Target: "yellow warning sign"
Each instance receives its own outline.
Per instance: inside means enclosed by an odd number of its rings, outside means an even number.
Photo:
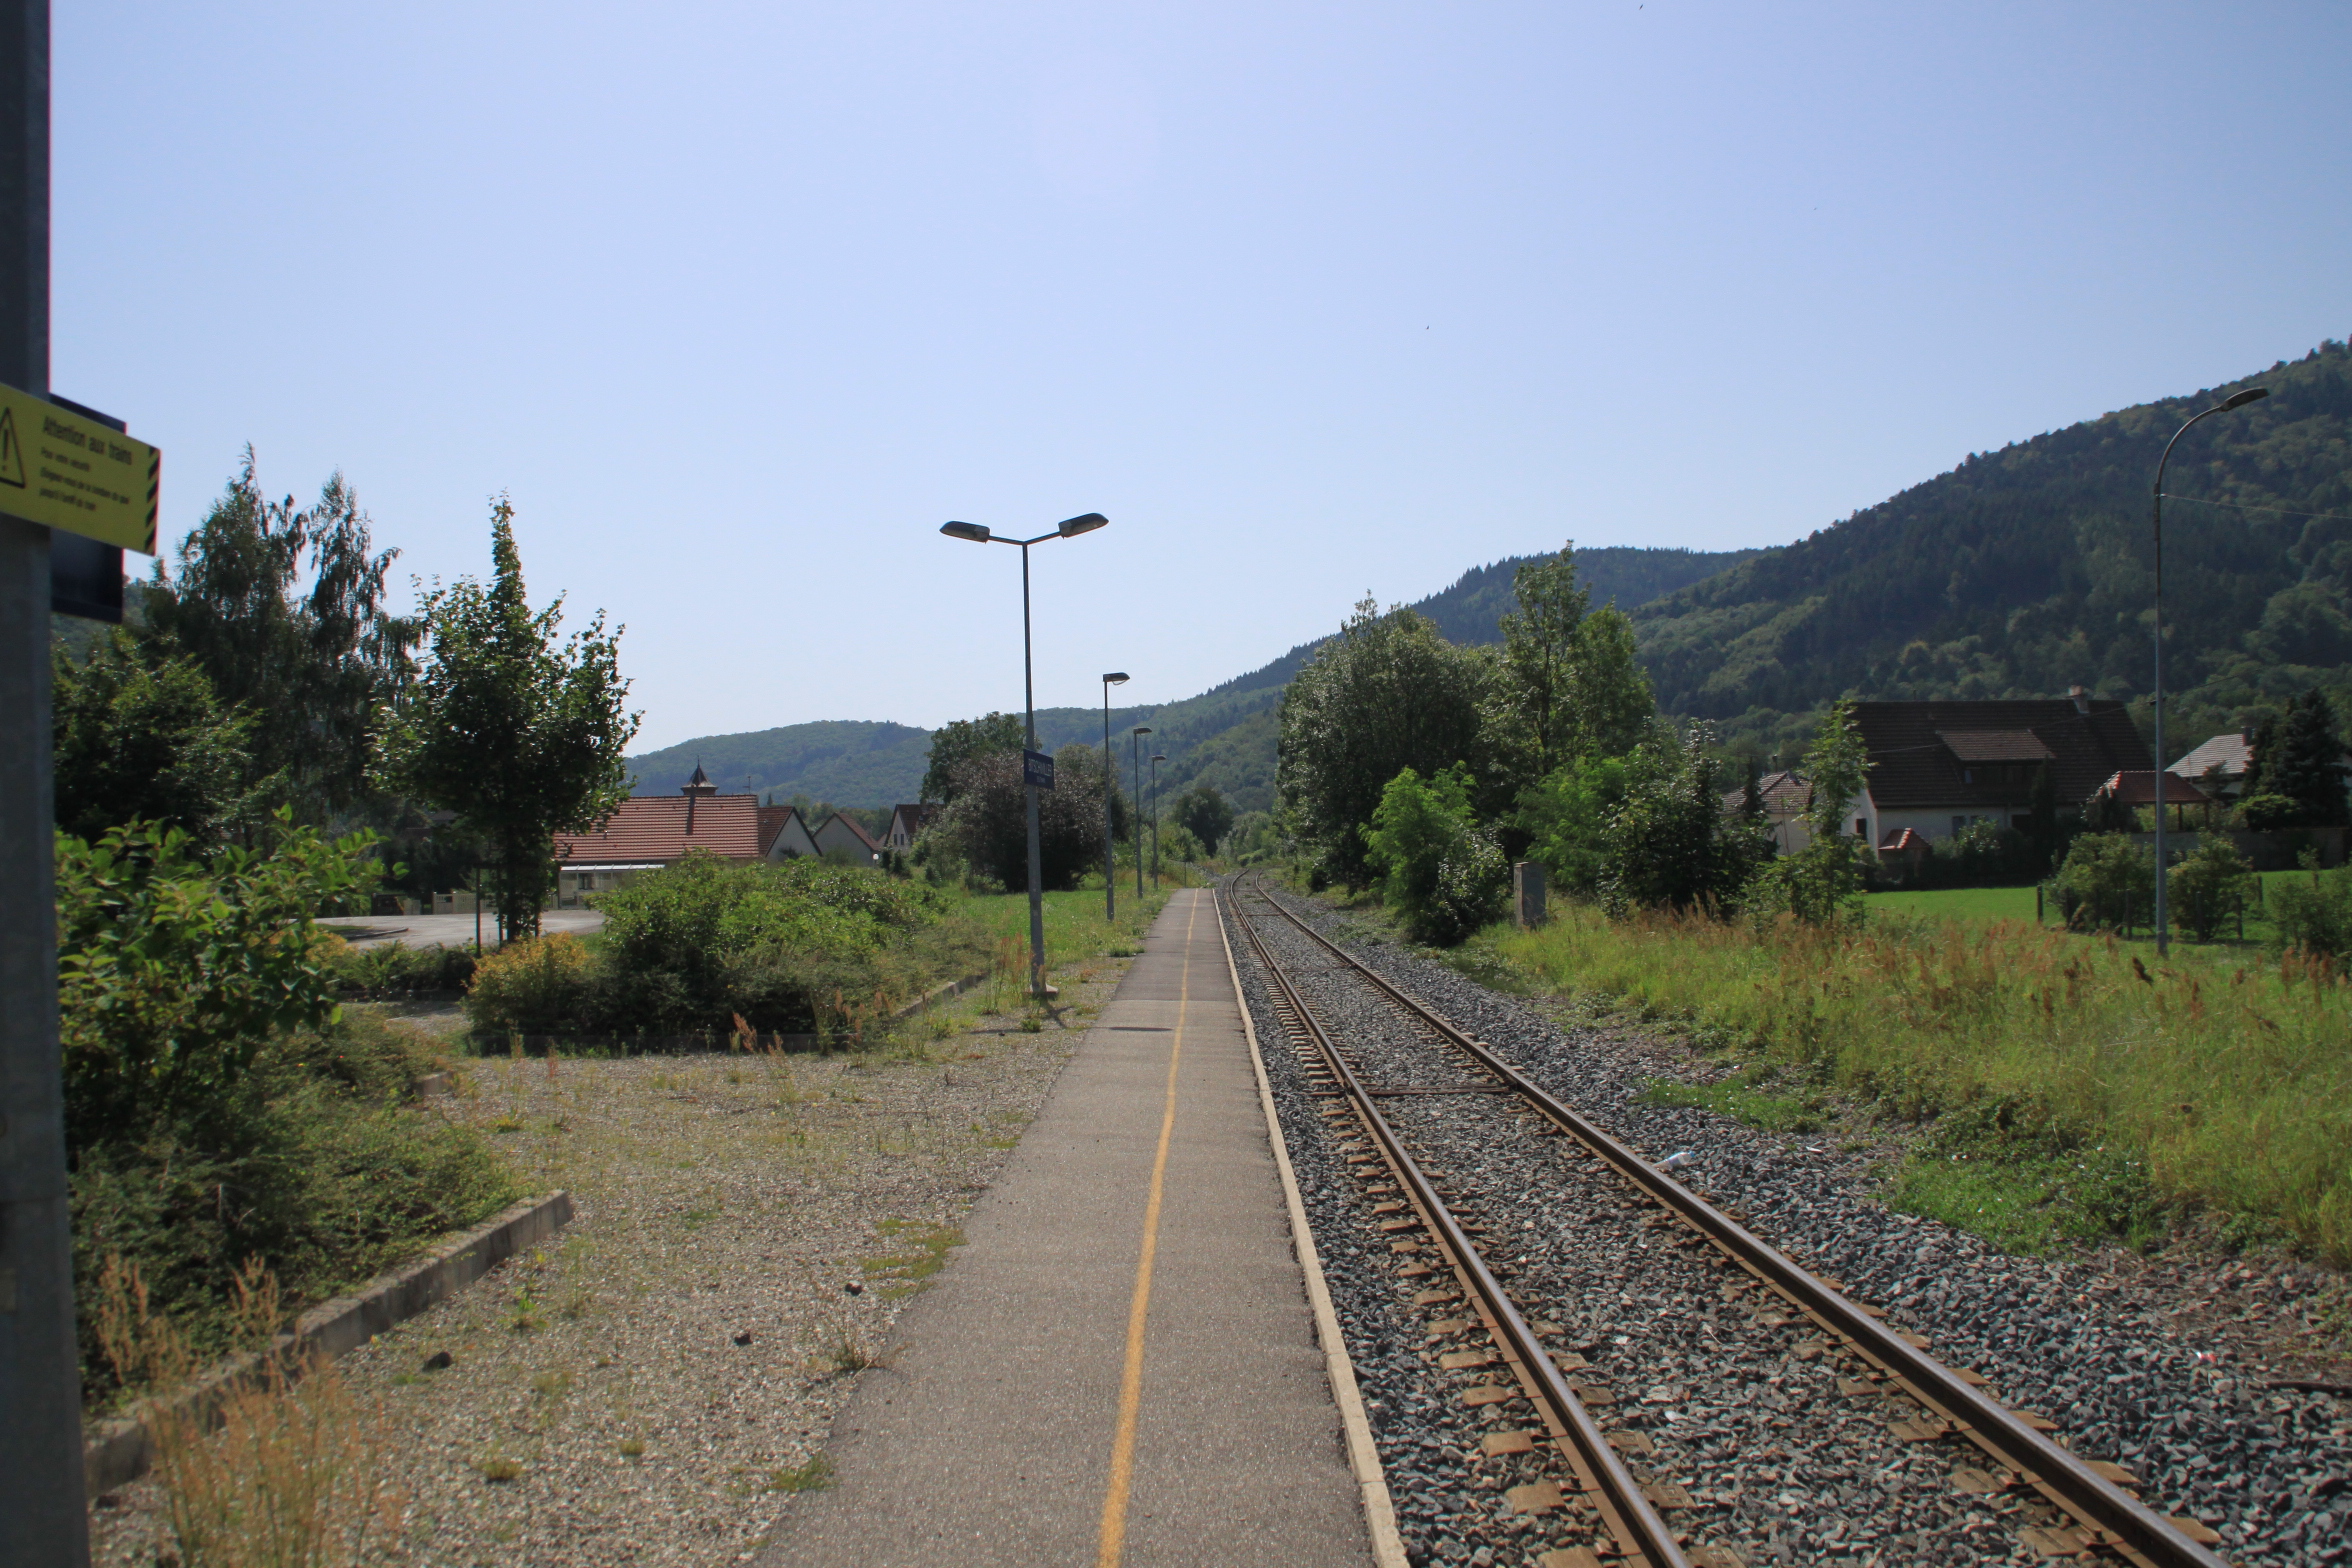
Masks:
[[[32,394],[0,384],[0,512],[146,554],[155,554],[160,472],[160,450]]]

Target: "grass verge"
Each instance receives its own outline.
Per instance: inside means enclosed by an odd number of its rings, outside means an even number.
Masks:
[[[1617,922],[1573,905],[1536,932],[1492,929],[1475,940],[1485,963],[1508,963],[1550,991],[1607,998],[1646,1017],[1687,1021],[1706,1040],[1752,1052],[1912,1120],[1941,1117],[1934,1140],[1896,1176],[1895,1198],[2024,1244],[2045,1245],[2091,1232],[2145,1240],[2167,1206],[2199,1204],[2231,1217],[2239,1237],[2274,1233],[2340,1267],[2352,1262],[2352,999],[2330,966],[2290,958],[2233,965],[2153,963],[2153,952],[2016,923],[1889,918],[1826,929],[1738,924],[1652,915]]]

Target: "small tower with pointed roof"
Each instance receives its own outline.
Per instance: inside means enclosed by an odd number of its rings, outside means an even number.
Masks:
[[[699,799],[717,795],[716,787],[708,778],[698,758],[696,769],[681,790],[687,801],[686,832],[690,836],[694,830],[696,804]]]

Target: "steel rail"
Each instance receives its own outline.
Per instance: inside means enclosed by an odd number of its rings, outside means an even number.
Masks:
[[[1261,888],[1258,895],[1294,927],[1370,982],[1407,1013],[1496,1075],[1543,1115],[1634,1184],[1717,1244],[1741,1265],[1894,1378],[1920,1402],[2095,1534],[2091,1544],[2107,1546],[2143,1568],[2229,1568],[2226,1560],[2184,1534],[2172,1523],[1975,1386],[1965,1376],[1882,1325],[1872,1314],[1546,1091],[1441,1015],[1332,942]]]
[[[1392,1168],[1396,1170],[1456,1270],[1476,1294],[1494,1335],[1551,1411],[1553,1427],[1573,1445],[1573,1467],[1587,1484],[1581,1494],[1594,1504],[1627,1565],[1646,1564],[1650,1568],[1690,1568],[1689,1560],[1546,1350],[1431,1182],[1372,1103],[1373,1099],[1248,919],[1237,920],[1285,1007],[1317,1049]]]

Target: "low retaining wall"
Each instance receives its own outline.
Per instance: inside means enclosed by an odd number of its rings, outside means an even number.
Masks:
[[[420,1258],[383,1275],[356,1294],[337,1298],[310,1310],[270,1350],[292,1368],[312,1355],[339,1356],[473,1283],[499,1264],[564,1227],[574,1215],[569,1192],[560,1190],[541,1198],[523,1200],[484,1224],[447,1241]],[[91,1499],[139,1477],[153,1461],[153,1444],[141,1414],[153,1407],[141,1406],[138,1414],[102,1423],[84,1442],[85,1493]],[[261,1369],[260,1356],[247,1354],[216,1369],[169,1401],[173,1412],[210,1422],[224,1396]]]

